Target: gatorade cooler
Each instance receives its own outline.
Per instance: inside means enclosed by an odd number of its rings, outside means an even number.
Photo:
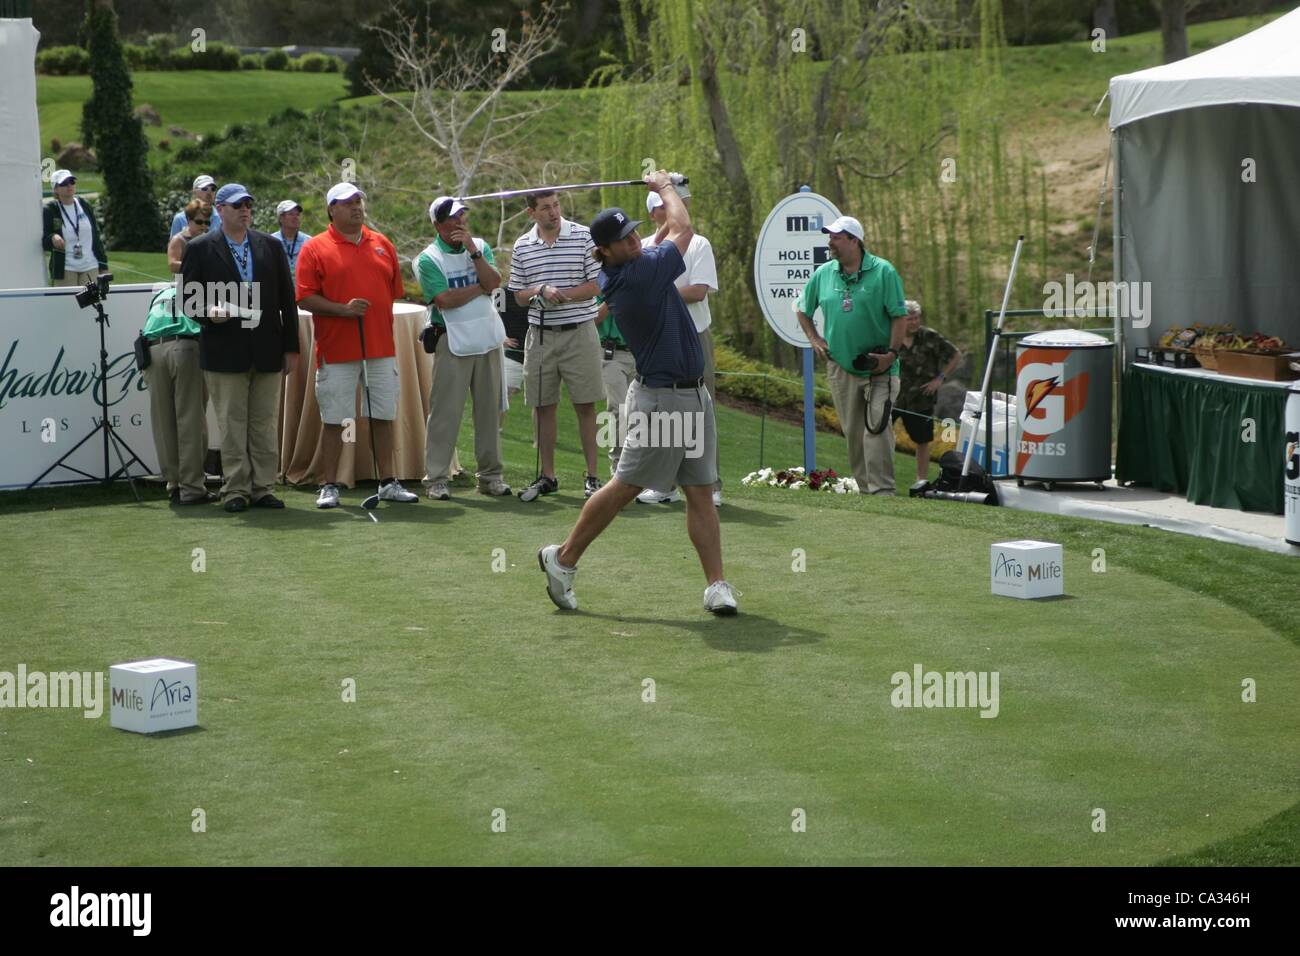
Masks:
[[[1290,545],[1300,546],[1300,380],[1289,387],[1285,413],[1284,506],[1285,521],[1284,528],[1285,539]]]
[[[1017,348],[1017,417],[1016,440],[1013,450],[1014,472],[1020,480],[1044,482],[1050,490],[1054,482],[1104,482],[1111,477],[1111,418],[1113,366],[1113,343],[1100,335],[1078,330],[1061,330],[1034,334],[1019,341]]]

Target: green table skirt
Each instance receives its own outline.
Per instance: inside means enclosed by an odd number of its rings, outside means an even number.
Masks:
[[[1283,444],[1286,389],[1173,374],[1133,365],[1124,373],[1116,465],[1116,479],[1184,495],[1192,503],[1248,511],[1283,513]],[[1254,441],[1243,440],[1249,437],[1247,420],[1254,420]]]

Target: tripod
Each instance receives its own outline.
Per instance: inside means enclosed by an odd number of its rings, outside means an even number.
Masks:
[[[138,503],[143,503],[130,471],[130,465],[134,462],[145,468],[144,462],[116,432],[108,417],[107,385],[108,367],[105,332],[109,322],[101,301],[97,299],[93,304],[99,329],[100,351],[98,392],[101,417],[100,422],[68,451],[27,486],[29,490],[38,484],[51,472],[61,467],[91,480],[100,480],[105,486],[122,476],[126,477]],[[65,462],[86,442],[101,434],[103,442],[103,476],[89,474]],[[118,469],[110,472],[109,450],[110,444],[119,462]],[[124,457],[123,450],[130,454],[129,458]]]

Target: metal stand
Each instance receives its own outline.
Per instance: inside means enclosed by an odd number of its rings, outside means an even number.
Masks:
[[[56,468],[63,468],[92,481],[97,480],[106,486],[121,477],[126,477],[138,503],[143,503],[130,471],[130,464],[138,463],[142,469],[146,467],[144,462],[118,434],[110,423],[108,415],[107,390],[108,367],[105,330],[109,322],[101,301],[94,304],[100,339],[100,378],[98,386],[101,421],[68,451],[26,487],[31,490]],[[103,476],[96,476],[65,463],[79,448],[97,435],[102,435],[103,445]],[[110,471],[109,450],[111,446],[120,464],[116,470]],[[123,451],[130,455],[126,458]]]

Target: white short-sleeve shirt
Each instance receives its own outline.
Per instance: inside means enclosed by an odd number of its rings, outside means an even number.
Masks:
[[[691,239],[684,259],[685,271],[674,281],[678,290],[691,285],[702,284],[708,285],[710,294],[718,292],[716,265],[711,244],[704,236],[697,233]],[[711,326],[711,315],[707,296],[697,302],[685,303],[697,332],[702,333]],[[642,248],[648,248],[654,245],[653,234],[642,239]]]

